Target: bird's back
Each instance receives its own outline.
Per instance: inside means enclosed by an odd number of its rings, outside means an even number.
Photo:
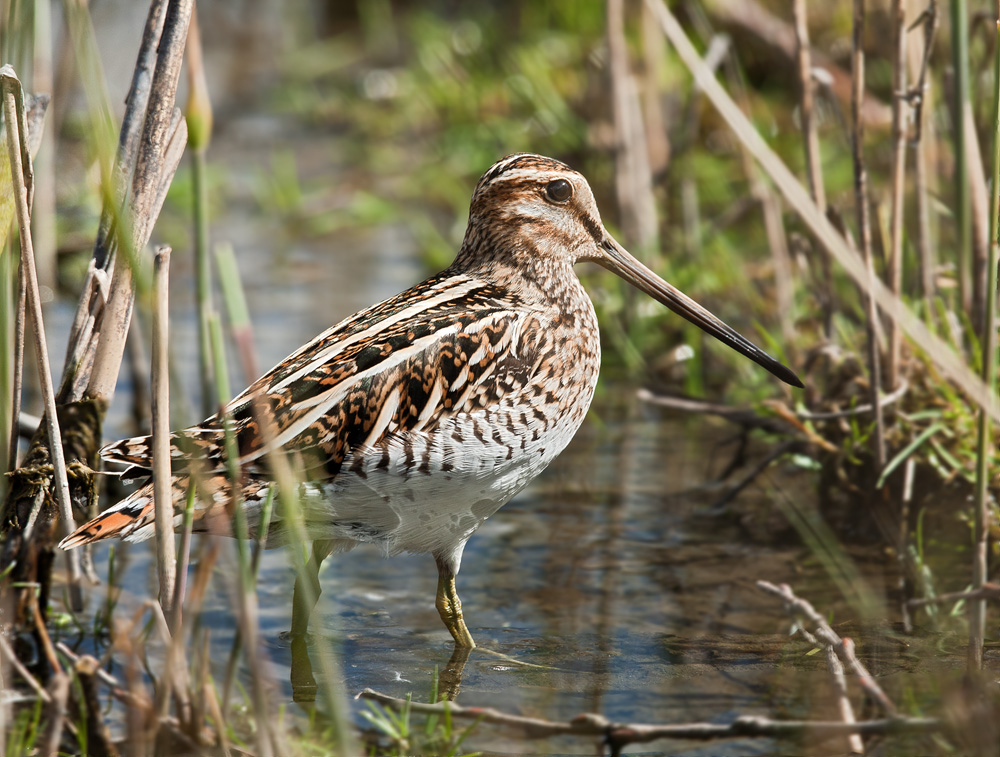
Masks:
[[[534,477],[564,448],[582,421],[595,387],[600,360],[596,321],[590,300],[571,271],[558,303],[537,296],[525,297],[488,279],[450,269],[397,296],[346,319],[295,352],[233,400],[223,412],[171,436],[174,503],[179,514],[193,480],[199,491],[195,510],[198,530],[227,529],[233,501],[226,471],[226,423],[233,434],[241,472],[240,499],[252,522],[273,487],[269,455],[284,454],[299,482],[310,538],[379,542],[389,551],[429,551],[468,534]],[[81,530],[75,544],[115,535],[137,540],[152,536],[152,491],[148,484]],[[133,476],[150,475],[151,438],[137,436],[102,449],[103,459],[131,466]]]

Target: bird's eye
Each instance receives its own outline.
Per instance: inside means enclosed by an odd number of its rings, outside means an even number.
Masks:
[[[572,195],[572,185],[567,181],[563,179],[557,179],[548,183],[545,189],[546,197],[550,200],[557,203],[564,203],[569,200]]]

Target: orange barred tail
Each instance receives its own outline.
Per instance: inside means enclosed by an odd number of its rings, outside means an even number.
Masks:
[[[67,550],[108,538],[117,537],[130,541],[140,541],[150,538],[154,533],[153,490],[151,483],[142,487],[128,497],[78,528],[57,545],[62,549]]]

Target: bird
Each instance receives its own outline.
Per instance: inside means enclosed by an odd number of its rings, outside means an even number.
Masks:
[[[573,268],[578,262],[596,262],[792,386],[803,387],[797,375],[637,260],[605,230],[591,187],[583,175],[559,160],[529,153],[515,153],[498,161],[484,173],[474,190],[464,240],[451,266],[407,290],[346,318],[288,356],[210,418],[170,436],[174,528],[181,528],[191,486],[195,488],[194,531],[231,533],[232,510],[238,505],[255,535],[265,504],[276,491],[275,456],[282,455],[296,473],[298,506],[312,550],[307,578],[318,597],[320,563],[330,554],[373,542],[387,554],[430,553],[439,571],[435,606],[457,649],[477,646],[465,621],[456,583],[466,542],[483,523],[545,469],[570,441],[585,418],[597,385],[601,351],[596,311]],[[141,436],[113,443],[100,450],[103,460],[128,466],[122,477],[145,481],[135,492],[75,530],[59,544],[65,550],[112,537],[138,542],[154,535],[151,436]],[[278,507],[266,533],[268,548],[295,538]],[[231,429],[237,467],[227,461],[226,426]],[[302,612],[307,624],[312,605],[293,610],[293,633]],[[297,581],[293,608],[306,591]],[[238,468],[238,481],[230,483],[229,468]]]

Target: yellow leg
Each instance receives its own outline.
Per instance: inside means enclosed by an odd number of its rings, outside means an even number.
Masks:
[[[461,602],[456,589],[454,572],[440,557],[436,557],[439,574],[439,578],[435,605],[443,622],[455,640],[456,647],[462,647],[470,649],[477,647],[464,621]]]
[[[321,563],[332,551],[333,542],[325,540],[318,540],[313,543],[312,550],[312,557],[306,564],[305,576],[297,576],[293,587],[293,603],[291,637],[296,638],[303,637],[307,632],[310,615],[316,604],[321,592],[321,588],[319,580],[319,571]]]

